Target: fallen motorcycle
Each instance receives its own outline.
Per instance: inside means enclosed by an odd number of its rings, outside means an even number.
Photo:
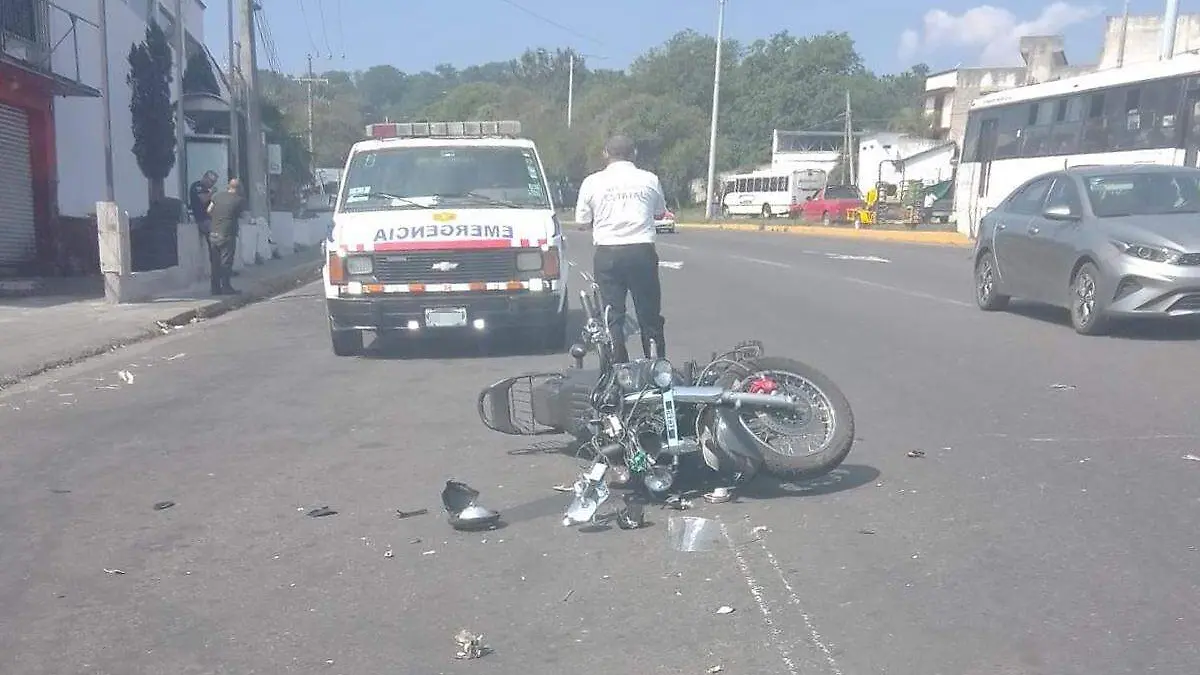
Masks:
[[[691,360],[677,370],[664,358],[637,359],[627,363],[612,363],[613,339],[608,327],[609,306],[601,310],[597,284],[582,271],[590,289],[579,292],[586,316],[581,342],[570,347],[575,366],[562,372],[524,374],[499,381],[481,391],[476,405],[482,422],[492,430],[511,435],[571,434],[596,462],[575,486],[576,502],[568,512],[568,521],[583,522],[607,496],[607,482],[626,483],[636,474],[653,499],[665,496],[676,482],[682,457],[699,454],[707,467],[732,484],[748,481],[761,471],[788,482],[822,475],[836,468],[850,452],[854,436],[853,414],[847,399],[832,380],[807,364],[788,358],[765,356],[762,344],[751,340],[712,357],[705,366]],[[584,358],[593,351],[598,355],[598,369],[584,369]]]

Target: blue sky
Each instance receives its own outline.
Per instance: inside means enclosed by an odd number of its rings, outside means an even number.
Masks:
[[[271,50],[260,48],[260,66],[274,66],[291,73],[303,71],[306,54],[313,53],[315,70],[362,69],[385,62],[405,71],[427,70],[442,62],[459,67],[516,56],[527,47],[570,47],[591,56],[594,67],[625,67],[639,54],[685,28],[716,34],[717,0],[413,0],[262,0]],[[1017,61],[1016,40],[1021,34],[1062,32],[1067,38],[1068,59],[1078,64],[1098,59],[1104,15],[1122,13],[1122,0],[1055,2],[1049,5],[1033,0],[1010,0],[988,4],[966,0],[935,0],[930,4],[875,0],[841,3],[792,0],[729,0],[726,13],[726,35],[747,42],[785,29],[797,35],[843,30],[852,34],[869,67],[878,72],[896,72],[923,60],[937,70],[961,65],[1002,65]],[[219,62],[225,62],[226,32],[225,2],[207,0],[206,40]],[[1160,13],[1164,4],[1156,0],[1131,0],[1131,13]]]

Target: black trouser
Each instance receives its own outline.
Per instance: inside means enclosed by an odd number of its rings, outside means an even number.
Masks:
[[[211,288],[214,293],[231,290],[230,280],[232,275],[236,246],[236,236],[225,235],[216,233],[211,233],[208,238],[210,263],[211,267]]]
[[[650,243],[595,247],[593,272],[600,291],[602,302],[612,308],[609,317],[609,327],[614,340],[614,361],[625,362],[629,360],[624,333],[626,298],[627,293],[632,296],[639,326],[644,356],[650,357],[650,340],[655,341],[659,357],[667,355],[664,331],[665,320],[661,314],[661,288],[658,269],[658,256],[654,245]]]

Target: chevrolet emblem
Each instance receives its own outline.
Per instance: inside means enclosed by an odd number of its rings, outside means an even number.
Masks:
[[[431,269],[435,271],[448,272],[457,269],[460,263],[448,261],[441,261],[432,265]]]
[[[457,216],[456,212],[448,211],[443,212],[437,212],[432,215],[432,219],[436,222],[440,222],[442,223],[455,221]]]

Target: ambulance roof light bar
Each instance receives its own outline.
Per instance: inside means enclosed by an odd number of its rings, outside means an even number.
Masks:
[[[404,138],[477,138],[498,137],[515,138],[521,135],[521,122],[516,120],[494,121],[419,122],[403,123],[377,123],[366,125],[366,136],[373,139]]]

